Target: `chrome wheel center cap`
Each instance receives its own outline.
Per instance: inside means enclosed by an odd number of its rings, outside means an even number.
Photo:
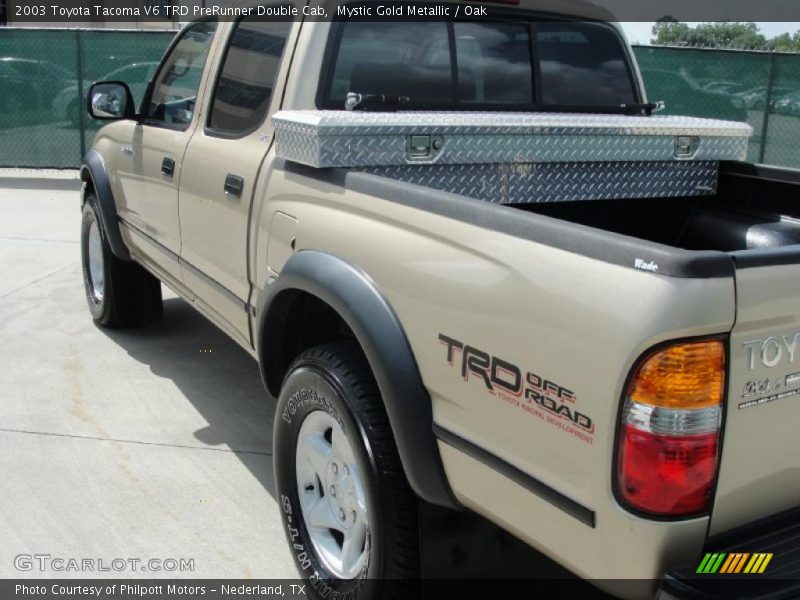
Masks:
[[[88,234],[88,254],[89,272],[91,287],[91,292],[96,302],[101,302],[104,294],[104,262],[102,242],[98,226],[96,221],[91,223]]]

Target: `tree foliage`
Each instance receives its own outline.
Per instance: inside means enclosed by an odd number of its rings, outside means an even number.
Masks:
[[[773,39],[774,44],[772,49],[783,52],[800,52],[800,31],[798,31],[793,34],[787,33],[781,34]]]
[[[786,52],[800,52],[800,31],[793,34],[785,33],[770,39],[761,33],[755,22],[724,22],[702,23],[692,27],[671,17],[664,17],[655,23],[652,29],[652,38],[651,43],[661,45],[675,45],[714,48],[730,48],[760,50],[774,50]]]

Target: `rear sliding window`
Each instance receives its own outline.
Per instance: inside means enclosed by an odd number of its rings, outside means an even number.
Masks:
[[[348,92],[408,98],[401,108],[458,108],[469,109],[492,108],[524,109],[539,106],[618,106],[636,103],[634,89],[624,48],[616,32],[605,24],[574,22],[428,22],[410,23],[349,21],[341,23],[334,47],[334,55],[320,104],[326,108],[343,108]]]
[[[589,104],[602,105],[631,104],[635,102],[630,72],[620,40],[614,31],[602,25],[586,23],[563,23],[550,22],[536,24],[536,36],[541,77],[541,103],[547,105],[574,105]]]

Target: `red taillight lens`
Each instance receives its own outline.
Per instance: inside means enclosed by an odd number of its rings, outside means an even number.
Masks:
[[[706,509],[710,496],[717,465],[718,433],[713,433],[681,437],[656,434],[639,430],[626,423],[622,431],[619,459],[620,466],[619,494],[626,503],[642,511],[655,514],[676,516],[699,513]]]
[[[616,486],[618,498],[633,509],[651,515],[677,517],[700,513],[708,509],[717,470],[725,367],[725,347],[721,341],[713,340],[671,345],[649,354],[636,367],[625,397],[618,447]]]

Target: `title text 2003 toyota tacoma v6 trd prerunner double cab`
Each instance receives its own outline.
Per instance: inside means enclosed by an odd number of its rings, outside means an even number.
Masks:
[[[654,115],[629,46],[610,14],[576,0],[555,3],[522,1],[518,7],[492,5],[489,19],[466,21],[271,21],[245,16],[229,22],[206,19],[186,25],[168,50],[138,109],[123,82],[102,82],[90,89],[89,111],[112,122],[99,131],[82,167],[82,258],[86,295],[94,321],[105,327],[138,325],[162,316],[160,281],[174,290],[258,359],[266,388],[277,400],[274,434],[275,479],[286,535],[299,570],[320,597],[407,598],[419,566],[417,522],[420,503],[475,511],[610,593],[637,597],[711,595],[711,579],[693,576],[705,552],[722,553],[778,595],[793,596],[790,578],[800,573],[796,533],[800,495],[797,424],[800,413],[800,173],[743,163],[751,128],[743,123]]]

